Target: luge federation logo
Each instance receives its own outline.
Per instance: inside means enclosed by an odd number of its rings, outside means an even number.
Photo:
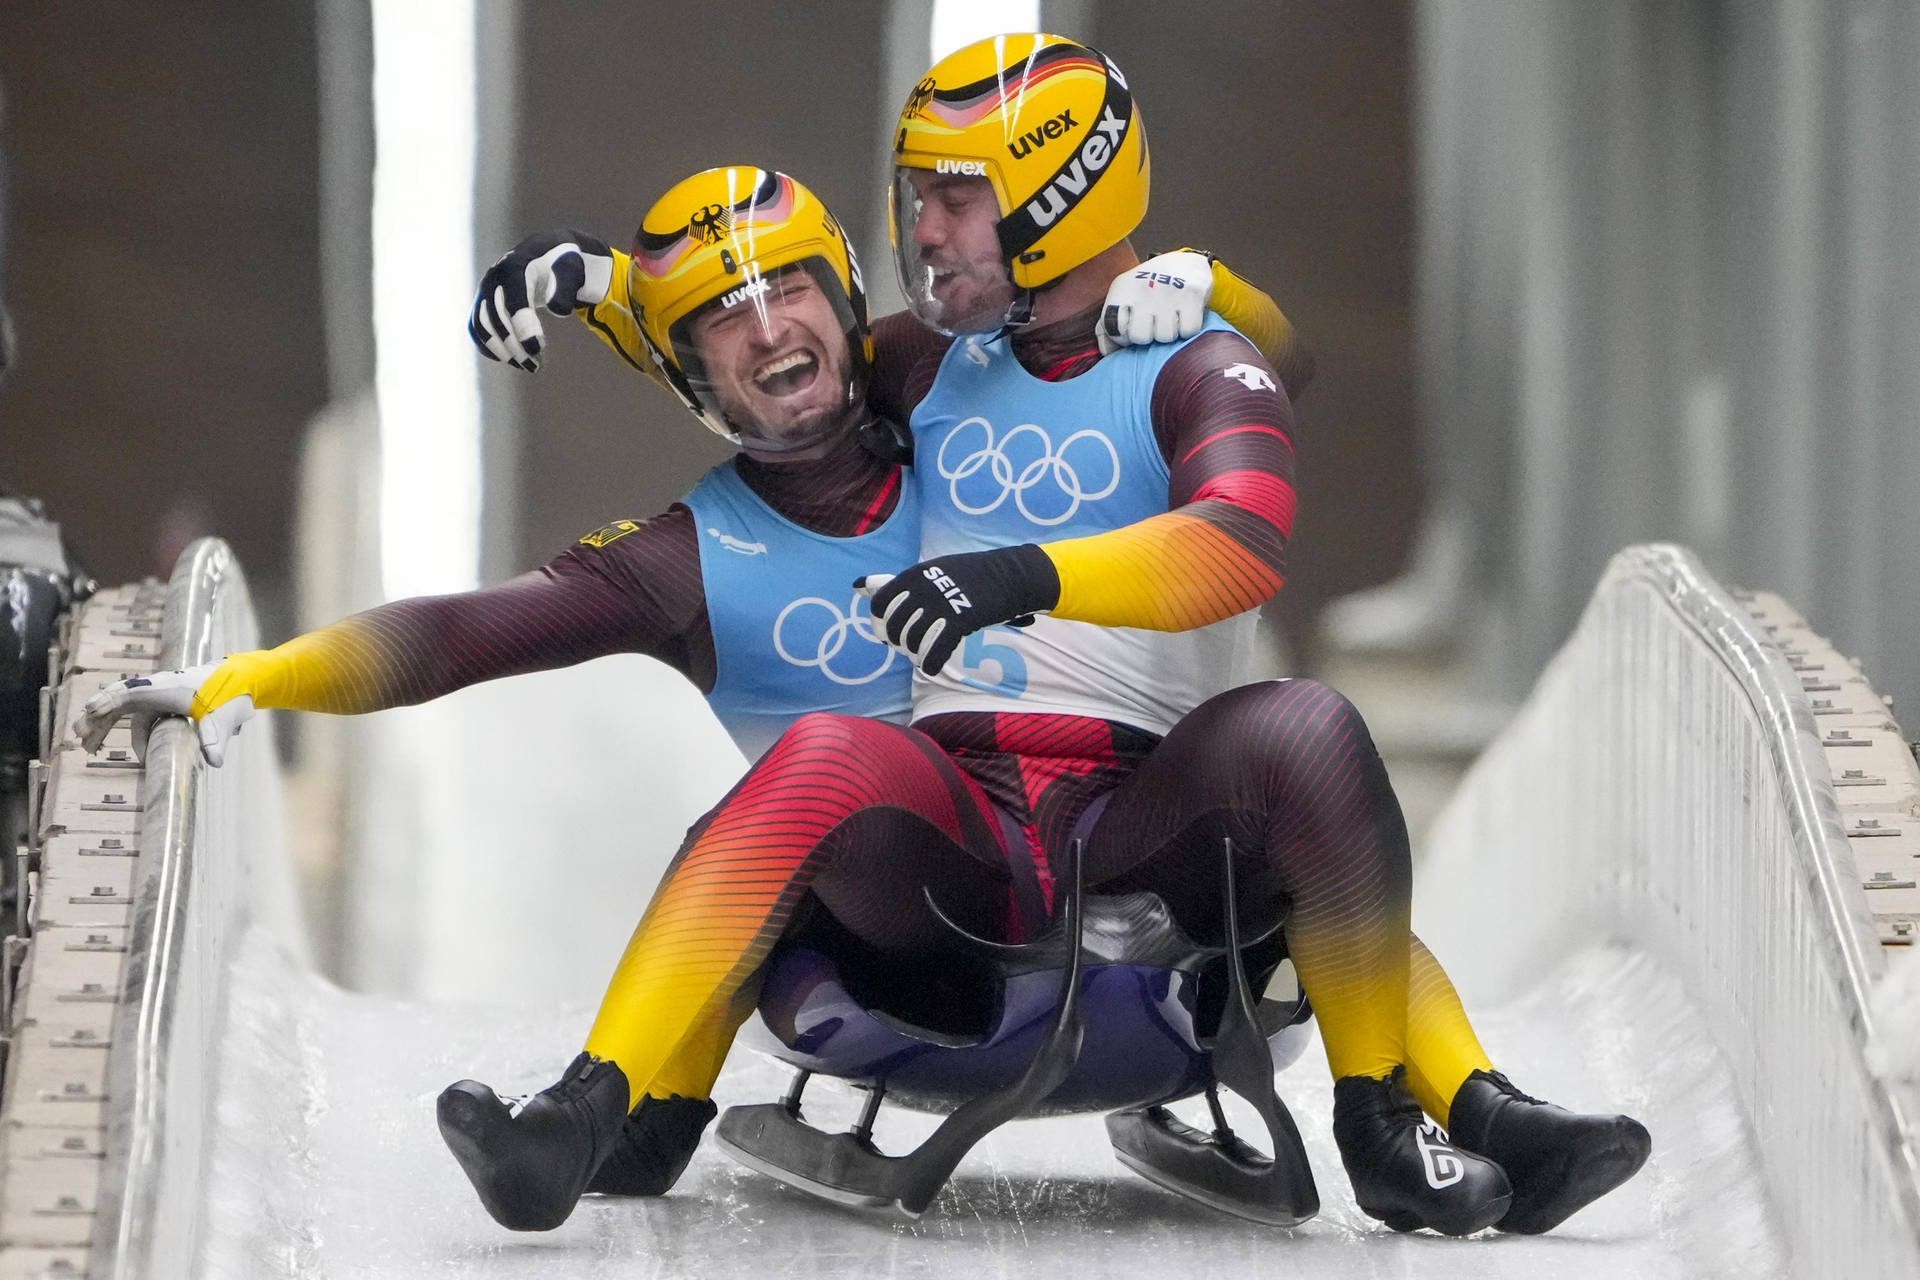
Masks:
[[[1043,427],[1029,423],[1019,424],[1000,438],[989,420],[976,416],[960,422],[941,444],[936,461],[939,474],[949,481],[953,505],[970,516],[991,513],[1011,498],[1021,515],[1031,523],[1044,527],[1060,525],[1075,517],[1083,503],[1102,500],[1117,491],[1121,476],[1120,461],[1112,441],[1092,427],[1069,434],[1057,447]]]
[[[776,652],[786,663],[803,668],[818,668],[827,679],[842,686],[859,686],[876,680],[890,668],[898,652],[882,642],[875,632],[867,600],[855,592],[845,613],[823,597],[803,597],[790,602],[775,619],[772,638]]]

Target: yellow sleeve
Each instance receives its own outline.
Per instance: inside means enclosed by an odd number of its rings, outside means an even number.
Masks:
[[[629,255],[613,248],[613,275],[607,298],[593,307],[578,310],[574,314],[632,367],[664,389],[668,387],[647,351],[629,303],[628,288]]]
[[[1269,295],[1231,270],[1223,262],[1213,260],[1211,309],[1245,335],[1275,368],[1290,400],[1297,399],[1312,379],[1315,363],[1311,351],[1301,342],[1294,327]]]
[[[399,705],[387,696],[383,656],[377,639],[363,614],[294,638],[272,650],[249,651],[228,656],[197,690],[189,713],[195,721],[236,697],[250,694],[257,709],[277,708],[343,714],[360,714]]]
[[[1188,510],[1175,510],[1105,533],[1040,545],[1057,570],[1062,592],[1050,616],[1100,625],[1180,632],[1204,626],[1261,605],[1274,596],[1282,584],[1279,574],[1229,533]]]

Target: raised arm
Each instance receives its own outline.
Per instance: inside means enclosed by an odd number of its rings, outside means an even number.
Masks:
[[[608,249],[613,265],[612,282],[605,298],[590,306],[583,307],[575,312],[579,319],[628,364],[665,390],[670,389],[658,367],[648,355],[628,298],[628,271],[631,256],[616,249]]]
[[[488,268],[480,282],[469,324],[470,335],[483,355],[529,373],[538,369],[546,335],[539,314],[575,315],[633,368],[663,387],[667,386],[646,350],[627,299],[629,257],[589,234],[568,228],[530,234]]]
[[[529,372],[538,369],[546,335],[539,314],[574,315],[632,368],[665,389],[667,385],[647,350],[628,298],[629,255],[582,231],[559,229],[530,234],[488,269],[480,283],[468,329],[478,348],[490,358]],[[1102,349],[1186,339],[1199,331],[1209,306],[1252,341],[1275,370],[1289,397],[1298,397],[1313,375],[1314,359],[1271,297],[1207,254],[1181,249],[1149,260],[1114,280],[1101,335]],[[872,322],[876,353],[867,399],[877,415],[902,423],[928,389],[951,339],[928,329],[904,311]]]

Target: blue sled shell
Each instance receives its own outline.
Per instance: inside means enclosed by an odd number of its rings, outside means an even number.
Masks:
[[[869,1006],[853,995],[839,961],[825,950],[794,942],[780,948],[770,962],[758,1004],[772,1042],[753,1046],[797,1068],[863,1083],[883,1083],[890,1101],[941,1113],[976,1095],[1013,1083],[1031,1061],[1056,1005],[1062,983],[1063,964],[1002,963],[982,1032],[955,1034],[928,1029]],[[1174,932],[1182,946],[1169,946],[1171,921],[1129,903],[1120,928],[1093,929],[1083,958],[1082,993],[1086,1037],[1071,1074],[1037,1111],[1038,1115],[1121,1110],[1165,1102],[1199,1093],[1212,1078],[1209,1043],[1218,1008],[1207,1014],[1202,988],[1225,968],[1220,949],[1196,947]],[[1261,999],[1259,1013],[1278,1072],[1299,1058],[1309,1037],[1307,1001]],[[1002,948],[1031,962],[1035,948]]]

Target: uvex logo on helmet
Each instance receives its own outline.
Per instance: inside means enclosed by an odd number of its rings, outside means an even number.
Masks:
[[[1047,227],[1072,208],[1083,198],[1093,182],[1119,151],[1129,127],[1130,117],[1117,115],[1110,104],[1105,104],[1101,116],[1077,153],[1025,208],[1036,227]]]
[[[1008,144],[1007,149],[1014,159],[1023,158],[1037,148],[1044,147],[1048,141],[1058,138],[1077,126],[1070,110],[1065,110],[1034,129],[1022,133],[1016,141]]]
[[[764,277],[756,275],[750,282],[723,295],[721,301],[723,309],[730,309],[749,299],[767,293],[770,288],[770,281]]]
[[[940,159],[985,161],[1000,216],[993,229],[1016,291],[1042,289],[1126,237],[1145,215],[1150,176],[1146,131],[1123,76],[1101,52],[1060,36],[1038,33],[985,39],[946,55],[928,75],[938,86],[922,107],[915,95],[895,134],[895,189],[891,207],[896,262],[916,315],[947,331],[962,318],[949,313],[951,303],[922,297],[925,247],[910,234],[924,214],[925,177],[910,179],[911,173],[937,174]],[[1031,296],[1018,296],[1008,306],[1008,317],[1016,319],[1031,307]],[[968,316],[968,324],[990,317]]]

